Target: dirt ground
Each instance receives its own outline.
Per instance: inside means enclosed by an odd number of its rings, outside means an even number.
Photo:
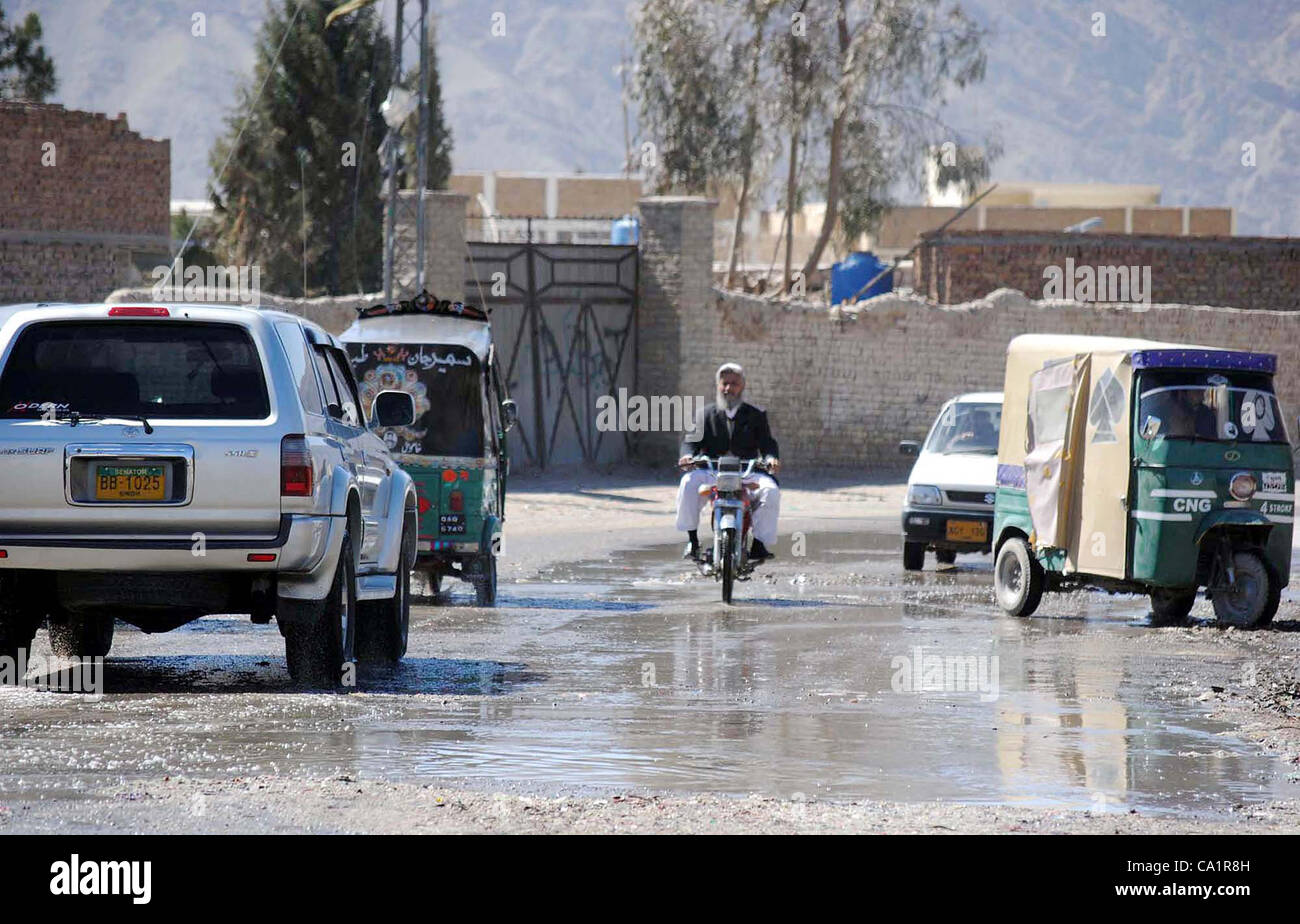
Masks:
[[[284,674],[277,633],[239,619],[210,617],[180,632],[148,637],[122,630],[109,663],[108,696],[93,708],[56,694],[0,690],[0,832],[375,833],[1300,833],[1300,583],[1287,589],[1273,631],[1220,631],[1202,601],[1187,628],[1149,629],[1142,598],[1059,594],[1031,621],[1002,618],[992,605],[988,556],[961,556],[956,567],[903,575],[896,548],[903,484],[785,477],[778,557],[738,591],[738,607],[721,608],[713,582],[685,572],[672,522],[675,485],[670,472],[517,476],[511,486],[498,608],[479,610],[461,584],[412,615],[412,646],[402,669],[346,695],[295,692]],[[1004,689],[997,700],[890,693],[889,657],[943,645],[1001,654]],[[648,664],[659,668],[659,682],[644,690],[637,675]]]

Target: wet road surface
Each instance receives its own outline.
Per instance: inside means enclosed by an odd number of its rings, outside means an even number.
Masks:
[[[1189,633],[1153,639],[1144,598],[1087,593],[1046,597],[1040,618],[1018,621],[1000,615],[992,603],[989,557],[961,555],[955,568],[903,574],[894,522],[863,521],[858,529],[807,533],[802,557],[782,537],[777,559],[737,586],[735,607],[722,606],[717,583],[690,573],[673,544],[548,567],[531,580],[502,584],[496,609],[476,609],[468,585],[451,582],[435,605],[414,608],[408,658],[394,671],[361,670],[359,691],[345,695],[297,692],[288,681],[279,632],[238,617],[209,617],[170,634],[149,637],[120,624],[101,702],[24,689],[0,689],[0,792],[8,802],[77,793],[112,781],[175,776],[341,776],[404,782],[443,781],[472,787],[570,793],[633,790],[908,801],[938,800],[1153,812],[1209,812],[1293,795],[1286,768],[1205,715],[1189,667],[1236,684],[1250,666]]]

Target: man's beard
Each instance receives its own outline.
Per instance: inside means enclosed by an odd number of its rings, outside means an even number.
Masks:
[[[716,391],[716,400],[719,407],[725,410],[731,410],[737,407],[741,402],[741,397],[738,395],[725,395],[721,388]]]

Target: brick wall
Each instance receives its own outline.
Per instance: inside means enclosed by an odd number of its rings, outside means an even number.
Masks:
[[[955,304],[978,298],[998,288],[1014,288],[1036,297],[1044,293],[1044,268],[1051,265],[1064,267],[1068,257],[1078,266],[1151,266],[1152,302],[1168,304],[1192,304],[1255,309],[1300,310],[1300,239],[1215,236],[1190,237],[1154,235],[1076,234],[981,231],[949,232],[939,236],[926,235],[917,256],[917,289],[938,303]],[[1134,211],[1134,225],[1137,230],[1139,210]]]
[[[747,399],[767,409],[788,468],[852,468],[867,477],[904,472],[908,464],[897,453],[899,439],[923,439],[942,402],[961,392],[1002,389],[1006,344],[1020,333],[1062,333],[1136,337],[1273,352],[1279,355],[1278,393],[1291,424],[1300,410],[1300,314],[1155,304],[1145,311],[1073,303],[1032,301],[1012,290],[999,290],[983,300],[945,307],[913,297],[884,296],[865,303],[857,312],[833,313],[818,305],[785,306],[715,290],[707,306],[684,314],[678,353],[683,394],[713,395],[712,373],[724,359],[742,363],[748,375]]]
[[[53,105],[0,100],[0,303],[40,300],[95,301],[111,290],[140,278],[135,264],[166,262],[169,245],[170,142],[146,139],[129,129],[126,117],[76,111]]]
[[[643,223],[637,391],[643,395],[714,395],[713,373],[722,361],[737,361],[747,369],[747,400],[766,408],[790,473],[819,468],[854,470],[863,477],[896,477],[908,467],[896,449],[899,439],[923,439],[944,400],[964,392],[1002,389],[1006,346],[1013,336],[1031,332],[1125,336],[1274,352],[1281,358],[1276,385],[1290,421],[1300,409],[1300,313],[1172,304],[1105,306],[1064,301],[1038,302],[1006,288],[964,304],[942,305],[914,296],[883,295],[844,312],[808,303],[779,303],[717,290],[708,285],[713,202],[691,198],[656,198],[641,201]],[[650,434],[636,448],[646,461],[661,462],[675,453],[675,440]]]
[[[440,298],[460,299],[464,284],[464,262],[465,258],[464,227],[467,196],[460,192],[426,190],[424,194],[426,245],[424,264],[425,288]],[[407,211],[399,210],[397,229],[398,245],[394,260],[394,298],[399,300],[417,294],[415,288],[416,270],[414,248],[416,229],[406,219]],[[416,195],[413,190],[399,191],[400,198],[408,203]],[[387,209],[383,220],[388,221]]]
[[[168,235],[169,231],[170,142],[146,139],[128,128],[125,114],[111,120],[103,114],[66,110],[62,106],[21,102],[0,102],[0,229],[61,232],[94,232],[112,234]],[[45,143],[53,143],[54,166],[42,163]]]

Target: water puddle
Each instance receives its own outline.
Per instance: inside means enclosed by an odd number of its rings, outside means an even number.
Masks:
[[[1226,649],[1188,636],[1185,644],[1150,645],[1142,598],[1078,594],[1048,598],[1042,619],[1010,620],[993,607],[988,556],[962,556],[955,567],[904,575],[892,533],[816,533],[801,558],[782,550],[736,591],[736,606],[722,605],[717,584],[690,571],[675,544],[555,567],[533,581],[502,584],[496,609],[477,609],[468,586],[450,585],[437,604],[414,610],[409,658],[392,671],[363,671],[358,692],[346,696],[296,692],[284,672],[279,633],[236,618],[207,620],[165,637],[122,632],[107,674],[109,694],[100,704],[19,690],[0,691],[0,792],[81,788],[111,776],[174,774],[336,773],[406,781],[453,780],[572,792],[610,788],[853,798],[1010,803],[1107,811],[1218,811],[1238,803],[1296,796],[1281,767],[1207,717],[1188,676],[1190,664],[1209,665],[1230,689],[1245,669]]]

